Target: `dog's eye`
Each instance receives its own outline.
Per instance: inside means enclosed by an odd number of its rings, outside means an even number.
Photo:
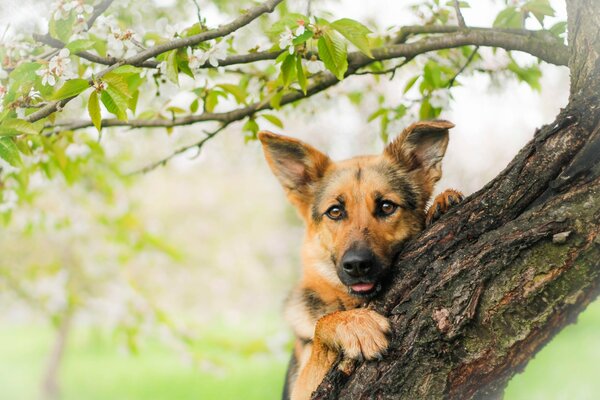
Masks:
[[[325,213],[330,219],[335,220],[339,220],[343,218],[344,214],[344,210],[340,206],[334,205],[336,206],[331,206]]]
[[[380,203],[379,208],[379,214],[383,216],[388,216],[392,214],[397,210],[398,206],[394,203],[390,201],[386,200],[385,200]]]

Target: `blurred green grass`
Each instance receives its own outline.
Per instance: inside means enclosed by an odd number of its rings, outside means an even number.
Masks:
[[[139,354],[134,355],[120,349],[114,337],[96,330],[77,328],[71,336],[60,375],[64,400],[95,399],[133,400],[194,399],[223,399],[266,400],[280,398],[286,364],[286,359],[260,350],[248,333],[231,329],[215,336],[215,333],[208,335],[193,348],[200,354],[209,354],[221,363],[214,372],[187,363],[178,352],[157,340],[143,340]],[[600,383],[598,365],[600,358],[600,301],[595,301],[580,316],[577,324],[567,327],[531,361],[523,373],[514,377],[505,393],[505,400],[561,400],[591,400],[600,398]],[[0,328],[0,399],[26,400],[39,398],[39,381],[53,338],[53,332],[49,327],[8,325]]]
[[[178,352],[157,340],[142,340],[138,355],[130,353],[118,345],[114,337],[96,330],[76,329],[70,338],[60,374],[62,400],[104,400],[108,399],[123,400],[222,399],[226,400],[250,399],[280,399],[287,359],[250,349],[255,341],[239,332],[225,332],[216,343],[211,333],[209,340],[194,344],[194,352],[208,354],[213,361],[204,368],[200,365],[193,365]],[[0,399],[21,400],[38,399],[42,372],[53,341],[52,329],[28,326],[0,327]],[[225,344],[220,349],[215,343]],[[233,341],[237,336],[238,344]]]

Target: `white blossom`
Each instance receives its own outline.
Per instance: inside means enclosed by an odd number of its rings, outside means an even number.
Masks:
[[[292,54],[294,53],[295,47],[293,44],[294,35],[290,28],[286,27],[284,32],[280,35],[279,43],[279,47],[283,50],[283,49],[288,48],[289,53]]]
[[[55,19],[67,19],[70,13],[69,3],[64,0],[58,0],[52,4],[52,9],[54,9],[54,13]]]
[[[41,68],[36,71],[37,75],[42,77],[42,84],[53,86],[56,84],[58,78],[70,79],[76,76],[68,67],[71,62],[69,57],[70,53],[68,49],[64,48],[60,50],[59,54],[51,58],[49,62],[46,66]]]
[[[325,70],[325,66],[323,62],[317,59],[313,56],[310,60],[306,61],[306,67],[308,72],[312,74],[315,74]]]
[[[44,86],[48,85],[53,87],[56,83],[56,78],[54,74],[50,69],[49,66],[47,66],[37,70],[36,73],[37,75],[42,77],[42,83]]]
[[[193,70],[199,68],[201,64],[200,59],[202,56],[201,52],[197,49],[191,50],[193,49],[189,48],[187,50],[188,58],[188,62],[189,68]]]
[[[76,0],[68,2],[64,6],[64,10],[69,11],[74,10],[78,15],[87,14],[91,14],[94,10],[93,6],[87,4],[86,5],[84,0]]]
[[[200,55],[199,60],[199,65],[204,65],[208,61],[211,66],[216,67],[219,65],[218,61],[226,58],[227,52],[224,41],[217,43],[207,51]]]
[[[108,44],[109,50],[114,56],[118,56],[127,58],[136,54],[136,47],[133,41],[135,38],[135,34],[132,30],[128,29],[122,31],[116,27],[112,27],[111,32],[108,36]]]

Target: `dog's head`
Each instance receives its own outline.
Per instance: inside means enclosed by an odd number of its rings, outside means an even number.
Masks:
[[[259,134],[268,163],[283,187],[289,199],[295,206],[306,223],[307,231],[303,255],[307,266],[335,285],[344,284],[351,294],[360,297],[371,297],[379,292],[383,280],[405,242],[424,228],[425,208],[435,184],[441,177],[441,161],[448,143],[448,130],[455,125],[446,121],[417,122],[406,129],[378,155],[357,157],[336,163],[313,147],[298,140],[264,131]]]

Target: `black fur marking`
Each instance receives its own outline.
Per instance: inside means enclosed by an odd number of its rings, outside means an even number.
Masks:
[[[285,382],[282,395],[282,400],[289,400],[291,396],[291,389],[292,379],[297,373],[298,365],[296,357],[293,351],[288,365],[286,375]]]
[[[298,144],[293,142],[281,141],[270,141],[268,144],[268,149],[274,154],[288,158],[294,158],[292,159],[302,160],[306,157],[306,153],[302,147]]]
[[[379,164],[376,168],[379,173],[383,174],[386,178],[393,191],[399,194],[402,198],[404,204],[399,204],[404,207],[413,210],[417,208],[418,199],[417,194],[413,186],[406,177],[399,171],[391,166],[384,164]]]
[[[360,181],[361,179],[362,171],[360,167],[359,167],[355,173],[355,177],[357,181]]]
[[[302,298],[306,308],[310,315],[315,319],[319,318],[324,312],[325,303],[320,297],[317,292],[309,289],[304,289],[302,294]]]

